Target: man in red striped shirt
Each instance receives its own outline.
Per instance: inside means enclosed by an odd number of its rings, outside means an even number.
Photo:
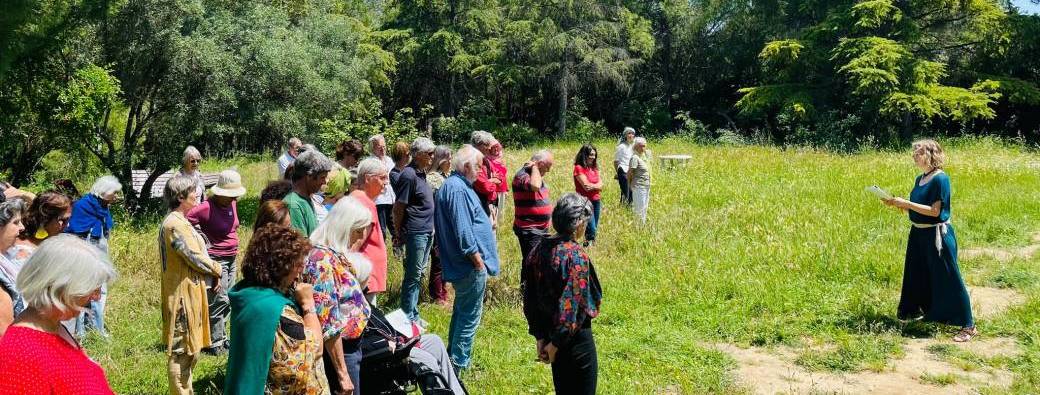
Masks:
[[[527,269],[527,259],[529,254],[538,242],[548,234],[553,208],[548,186],[543,178],[550,170],[553,164],[553,155],[547,150],[541,150],[534,154],[531,159],[517,172],[512,181],[515,216],[513,229],[518,239],[521,251],[522,275]]]

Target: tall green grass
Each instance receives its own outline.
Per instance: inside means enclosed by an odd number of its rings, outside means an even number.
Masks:
[[[709,346],[717,341],[760,346],[820,343],[838,346],[832,354],[801,358],[801,364],[823,370],[879,369],[900,353],[903,336],[948,336],[940,327],[900,324],[895,318],[908,225],[905,215],[887,208],[862,191],[872,183],[906,196],[916,173],[908,150],[842,155],[808,149],[696,146],[677,139],[650,142],[654,154],[686,153],[694,156],[688,165],[666,170],[655,163],[648,225],[640,226],[620,204],[610,168],[614,144],[598,143],[606,186],[598,244],[589,251],[603,282],[605,297],[601,316],[594,321],[600,364],[599,392],[609,394],[743,392],[732,372],[734,361]],[[112,341],[88,341],[89,353],[103,365],[118,393],[166,393],[165,356],[159,343],[159,271],[156,231],[159,215],[136,218],[121,218],[113,237],[113,258],[122,275],[109,294],[109,319]],[[1025,245],[1032,231],[1040,230],[1040,191],[1037,187],[1038,155],[1020,147],[986,140],[974,140],[951,145],[947,170],[953,182],[953,220],[961,247]],[[503,271],[489,283],[489,297],[474,349],[474,367],[462,376],[475,394],[551,393],[551,370],[535,361],[534,340],[527,335],[518,293],[519,248],[511,229],[511,203],[498,232]],[[1040,290],[1035,279],[1040,259],[1004,264],[985,260],[960,262],[970,282],[1016,288],[1028,296],[1028,302],[1002,316],[978,322],[984,334],[1015,336],[1026,352],[1008,364],[1016,374],[1015,392],[1040,392]],[[236,161],[250,192],[241,202],[242,224],[251,224],[258,194],[266,180],[277,175],[272,163]],[[548,178],[554,198],[574,189],[570,173],[577,144],[551,146],[557,161]],[[224,358],[204,357],[196,370],[196,387],[203,393],[217,393],[223,379]],[[424,303],[419,309],[434,331],[445,337],[451,311]],[[402,269],[399,261],[390,261],[392,290],[382,303],[396,306]],[[538,147],[506,153],[511,173]],[[206,163],[213,171],[233,163]],[[244,226],[239,237],[246,242],[251,232]]]

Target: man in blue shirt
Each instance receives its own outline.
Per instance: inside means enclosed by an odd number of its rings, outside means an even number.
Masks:
[[[499,271],[499,260],[496,242],[490,220],[472,186],[479,173],[483,155],[472,146],[466,144],[454,156],[452,162],[454,172],[437,192],[434,214],[436,231],[435,236],[440,255],[444,280],[452,283],[455,290],[455,298],[449,333],[449,353],[453,363],[460,369],[468,369],[473,341],[481,316],[485,289],[488,276],[496,276]]]

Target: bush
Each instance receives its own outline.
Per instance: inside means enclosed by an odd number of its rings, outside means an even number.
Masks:
[[[608,138],[610,134],[608,130],[602,121],[592,121],[584,117],[578,117],[565,135],[565,139],[582,143],[590,142],[602,138]]]

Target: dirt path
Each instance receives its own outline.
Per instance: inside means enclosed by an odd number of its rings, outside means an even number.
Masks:
[[[1031,239],[1032,243],[1023,247],[1013,248],[994,248],[990,247],[978,248],[970,248],[959,251],[959,258],[964,259],[974,259],[980,257],[990,257],[1000,262],[1007,262],[1017,258],[1028,259],[1034,256],[1038,252],[1040,252],[1040,232],[1033,234]]]

